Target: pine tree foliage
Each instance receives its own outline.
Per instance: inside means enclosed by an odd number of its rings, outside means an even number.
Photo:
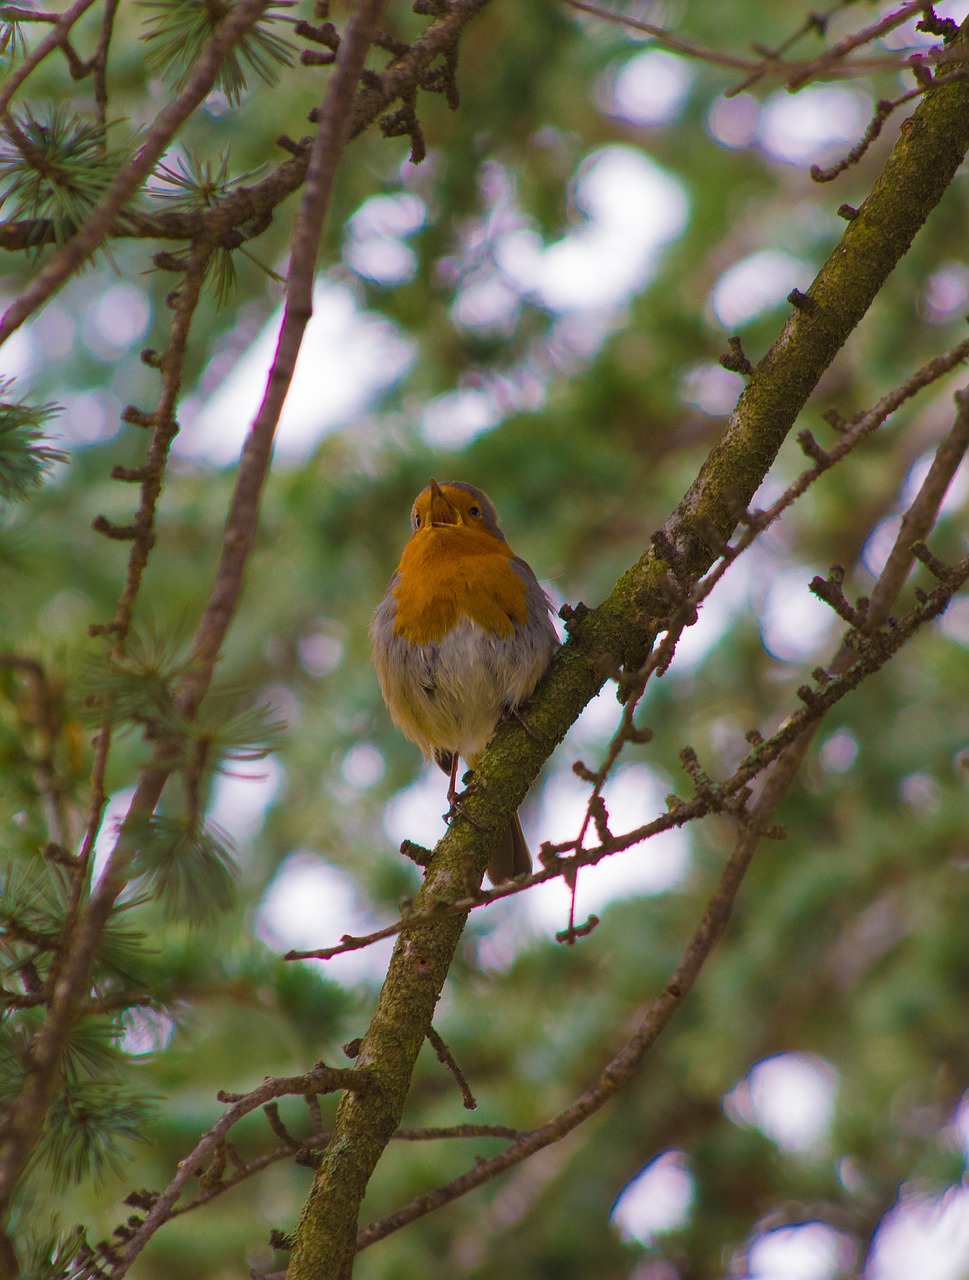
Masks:
[[[20,116],[11,112],[0,157],[0,189],[5,216],[48,224],[56,240],[61,243],[80,227],[99,201],[135,143],[134,138],[109,148],[104,124],[72,115],[67,109],[55,106],[42,118],[35,118],[29,108]]]
[[[128,835],[135,847],[131,870],[137,889],[157,898],[171,916],[201,923],[231,906],[234,864],[227,837],[216,827],[201,827],[192,819],[153,818],[136,822]]]
[[[168,79],[178,89],[184,87],[192,67],[204,50],[228,9],[222,3],[208,3],[204,0],[141,0],[141,6],[152,14],[141,38],[150,45],[145,68]],[[246,71],[251,71],[266,85],[273,85],[277,80],[279,67],[291,65],[295,46],[272,30],[272,24],[284,20],[279,10],[291,8],[295,0],[280,0],[275,4],[267,5],[262,19],[240,43],[238,49],[226,58],[221,68],[217,83],[231,105],[239,105],[248,86]]]
[[[13,380],[0,382],[0,501],[7,503],[25,498],[43,479],[53,465],[67,459],[67,453],[52,446],[43,429],[61,410],[54,404],[32,405],[24,398],[12,401]]]

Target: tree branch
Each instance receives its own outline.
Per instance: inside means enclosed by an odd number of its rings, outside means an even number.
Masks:
[[[113,223],[108,234],[113,238],[201,240],[234,248],[242,239],[253,238],[250,228],[265,229],[277,206],[304,183],[310,154],[309,143],[287,144],[297,150],[258,183],[236,188],[209,210],[168,210],[151,213],[131,209]],[[435,60],[454,50],[464,28],[491,0],[450,0],[442,12],[409,49],[357,92],[351,112],[347,138],[356,138],[399,98],[412,96],[426,79]],[[48,223],[27,219],[0,223],[0,247],[12,251],[36,247],[54,241],[54,228]]]
[[[240,0],[226,14],[197,64],[185,89],[159,113],[133,159],[124,166],[95,209],[71,239],[58,250],[8,308],[0,321],[0,346],[32,314],[57,291],[103,242],[118,215],[148,177],[172,139],[210,92],[226,55],[243,39],[265,10],[268,0]]]
[[[711,566],[769,468],[805,401],[950,183],[969,145],[969,89],[958,84],[940,88],[921,103],[893,150],[873,190],[807,293],[809,306],[795,309],[778,340],[753,372],[725,432],[663,530],[685,579],[695,581]],[[456,819],[436,850],[415,906],[418,913],[467,897],[467,883],[479,882],[494,845],[551,750],[613,670],[641,666],[665,607],[663,589],[670,566],[651,549],[621,579],[607,601],[572,624],[570,636],[539,689],[529,716],[531,733],[509,725],[499,730],[476,771],[476,790],[463,802],[473,825]],[[379,1071],[378,1085],[366,1099],[345,1095],[338,1111],[334,1137],[325,1154],[300,1225],[300,1244],[290,1265],[290,1280],[347,1280],[352,1266],[351,1238],[367,1182],[400,1117],[417,1053],[427,1033],[467,911],[403,930],[357,1063]],[[676,999],[668,991],[650,1021],[668,1019]],[[740,865],[732,862],[720,891],[732,902],[730,876],[743,874]],[[716,903],[708,927],[716,928]]]
[[[144,1221],[127,1241],[124,1252],[108,1273],[111,1280],[121,1280],[155,1232],[175,1214],[174,1207],[190,1179],[201,1173],[223,1147],[229,1130],[246,1115],[276,1098],[285,1096],[321,1094],[352,1086],[355,1073],[347,1069],[335,1070],[321,1064],[304,1077],[270,1078],[247,1094],[240,1096],[220,1094],[218,1100],[230,1102],[230,1106],[217,1122],[203,1137],[189,1155],[180,1161],[177,1172],[163,1193],[154,1199]]]
[[[739,888],[763,835],[770,827],[779,806],[796,777],[820,722],[813,720],[779,756],[755,804],[742,819],[739,839],[696,931],[663,993],[647,1007],[636,1032],[604,1069],[596,1081],[576,1102],[490,1160],[477,1162],[472,1170],[367,1227],[358,1235],[358,1249],[364,1249],[402,1227],[468,1193],[547,1146],[564,1138],[631,1081],[647,1054],[693,985],[730,919]],[[915,561],[912,546],[929,534],[954,475],[969,446],[969,392],[957,393],[958,412],[954,425],[937,450],[930,470],[905,516],[896,543],[872,594],[871,615],[876,626],[885,623]],[[857,650],[842,643],[830,670],[847,670],[857,656]]]
[[[179,684],[175,697],[177,711],[191,719],[210,682],[215,662],[241,593],[244,571],[254,541],[260,494],[268,471],[274,433],[311,306],[312,284],[321,228],[335,173],[346,141],[353,97],[381,5],[369,0],[353,15],[329,82],[294,241],[288,302],[275,358],[263,402],[246,441],[223,542],[223,550],[209,602],[197,631],[192,653],[194,665]],[[62,1049],[70,1028],[83,1010],[83,998],[93,960],[116,901],[125,884],[134,846],[135,821],[155,810],[171,768],[163,747],[141,776],[127,816],[99,884],[60,959],[49,1015],[34,1041],[34,1063],[20,1095],[6,1117],[0,1137],[0,1209],[5,1209],[33,1148],[58,1081]],[[265,0],[241,0],[218,29],[187,90],[159,118],[138,158],[143,168],[145,155],[201,101],[215,77],[223,54],[243,36],[265,7]],[[95,217],[65,248],[69,250],[95,223],[102,238],[112,218],[111,192]],[[60,263],[51,280],[72,269],[60,254],[48,266]],[[29,289],[31,298],[17,324],[44,299]],[[123,200],[117,183],[112,189],[116,212]]]
[[[46,16],[55,23],[53,27],[24,59],[17,69],[8,76],[0,90],[0,117],[5,113],[10,102],[19,88],[40,63],[55,49],[65,43],[73,26],[87,9],[93,4],[95,0],[75,0],[74,4],[55,19],[53,15]],[[35,21],[40,16],[34,15]]]

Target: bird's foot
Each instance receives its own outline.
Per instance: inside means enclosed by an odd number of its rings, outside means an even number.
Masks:
[[[442,816],[449,825],[455,817],[459,817],[465,821],[476,830],[485,830],[486,828],[469,814],[457,797],[451,800],[450,806],[446,814]],[[466,795],[472,789],[470,785],[461,795]]]

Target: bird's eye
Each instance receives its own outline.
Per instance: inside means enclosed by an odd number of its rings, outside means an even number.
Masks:
[[[469,509],[469,515],[476,517],[480,517],[481,513],[479,506],[471,506]]]

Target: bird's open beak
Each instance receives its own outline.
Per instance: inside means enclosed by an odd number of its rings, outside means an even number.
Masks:
[[[460,518],[457,510],[446,497],[438,483],[432,478],[429,483],[429,487],[431,496],[427,514],[424,523],[425,528],[437,526],[455,525],[460,523]]]

